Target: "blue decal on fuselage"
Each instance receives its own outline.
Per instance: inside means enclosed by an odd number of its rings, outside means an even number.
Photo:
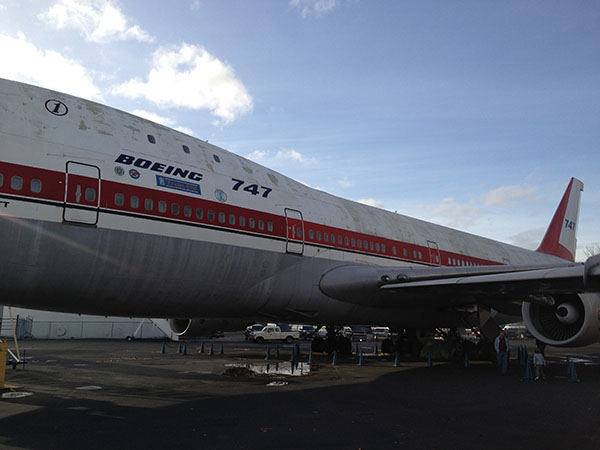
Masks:
[[[193,183],[176,179],[171,178],[160,175],[156,175],[157,185],[160,187],[165,187],[173,189],[196,194],[201,195],[200,185]]]

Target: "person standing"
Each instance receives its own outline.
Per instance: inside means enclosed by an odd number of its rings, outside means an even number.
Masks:
[[[508,368],[509,342],[504,331],[501,330],[494,343],[494,347],[497,354],[498,367],[503,375],[507,374]]]
[[[536,347],[534,353],[533,359],[533,363],[535,368],[535,379],[536,381],[540,379],[545,380],[544,368],[546,365],[545,359],[539,347]]]

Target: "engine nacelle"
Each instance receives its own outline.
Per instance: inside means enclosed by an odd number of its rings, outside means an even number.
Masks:
[[[576,347],[588,345],[597,342],[600,338],[600,293],[587,294],[559,295],[553,296],[555,303],[552,307],[544,304],[524,302],[522,306],[522,315],[528,329],[537,339],[550,345],[564,347]]]
[[[188,338],[191,337],[210,337],[215,335],[219,332],[232,331],[239,331],[244,329],[249,321],[240,319],[225,318],[193,319],[185,319],[173,318],[168,320],[169,325],[174,333],[179,336]]]

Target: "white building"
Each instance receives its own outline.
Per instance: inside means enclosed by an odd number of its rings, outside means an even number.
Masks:
[[[15,323],[18,338],[53,339],[124,339],[131,337],[138,339],[153,339],[168,338],[177,340],[177,336],[172,333],[166,319],[152,319],[111,317],[84,315],[50,312],[19,308],[13,308],[10,312],[8,307],[0,307],[0,317],[1,321],[0,336],[9,337],[13,335],[12,327],[10,318],[11,312]]]

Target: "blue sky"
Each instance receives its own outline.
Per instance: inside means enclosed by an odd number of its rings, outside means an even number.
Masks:
[[[390,0],[186,0],[170,2],[87,0],[0,0],[0,76],[64,91],[142,115],[211,142],[330,193],[528,248],[536,248],[571,175],[585,182],[580,218],[578,259],[585,259],[584,248],[600,241],[597,227],[600,205],[600,1],[410,1]]]

